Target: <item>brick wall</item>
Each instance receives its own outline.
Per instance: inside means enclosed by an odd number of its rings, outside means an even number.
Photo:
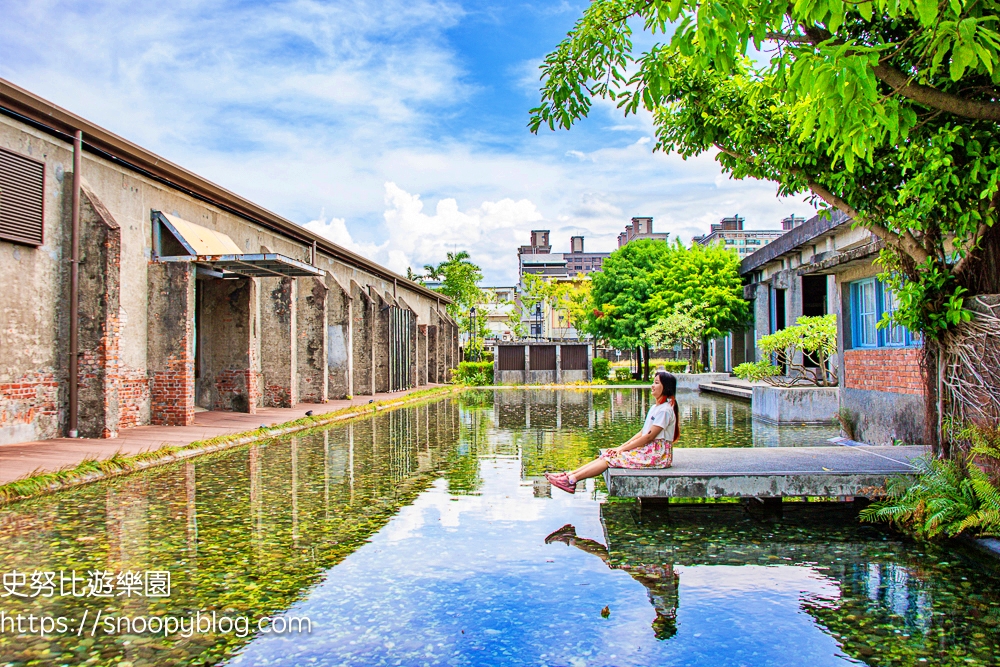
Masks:
[[[119,375],[119,429],[130,428],[144,424],[144,419],[147,412],[150,400],[150,388],[149,379],[146,373],[140,370],[120,370]]]
[[[921,350],[917,348],[881,348],[877,349],[862,349],[844,350],[845,376],[843,384],[846,388],[915,395],[924,395],[922,372],[920,366]]]
[[[151,410],[151,423],[159,425],[190,425],[194,419],[194,366],[192,360],[172,358],[167,361],[168,370],[154,371],[150,380]]]
[[[229,369],[220,371],[215,376],[216,399],[212,410],[244,412],[255,415],[260,396],[261,379],[258,373],[248,370],[233,370]]]
[[[49,438],[58,436],[58,383],[53,373],[30,373],[12,382],[0,383],[0,429],[22,425],[31,425],[35,427],[37,438]]]

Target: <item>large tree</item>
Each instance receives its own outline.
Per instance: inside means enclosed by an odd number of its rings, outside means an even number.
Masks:
[[[817,204],[841,210],[880,239],[883,274],[897,293],[896,321],[924,334],[928,416],[935,414],[937,366],[955,350],[956,331],[971,318],[963,303],[971,296],[1000,292],[1000,149],[1000,39],[996,0],[814,0],[807,1],[719,0],[710,4],[688,0],[594,0],[569,35],[543,63],[542,104],[533,111],[530,127],[568,127],[588,114],[595,97],[613,99],[629,114],[644,108],[654,115],[658,149],[688,157],[714,150],[725,173],[774,181],[780,194],[809,193]],[[663,37],[645,53],[632,52],[633,27]],[[1000,397],[996,384],[984,391]]]
[[[644,377],[648,379],[649,362],[650,328],[659,321],[680,310],[686,311],[696,310],[699,318],[705,322],[704,335],[708,338],[722,336],[726,332],[747,322],[748,314],[746,303],[742,298],[742,285],[737,271],[739,262],[736,254],[719,245],[685,247],[679,241],[672,244],[649,240],[638,240],[629,243],[611,254],[603,264],[601,272],[592,275],[591,299],[598,314],[591,323],[593,332],[621,348],[642,348],[645,360]]]
[[[447,307],[448,314],[467,330],[470,309],[483,301],[483,296],[478,284],[483,278],[480,267],[472,262],[468,251],[448,252],[445,260],[436,265],[425,265],[426,278],[441,282],[440,286],[434,289],[451,298],[452,302]]]

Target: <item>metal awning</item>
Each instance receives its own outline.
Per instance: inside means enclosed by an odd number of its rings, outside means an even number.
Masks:
[[[322,277],[326,272],[310,264],[276,253],[244,254],[236,243],[224,233],[209,229],[175,216],[152,210],[152,218],[154,225],[154,251],[158,262],[191,262],[197,265],[201,273],[220,278],[255,277]],[[176,253],[187,253],[163,256],[163,252],[172,250]],[[176,242],[166,243],[172,237]]]
[[[317,267],[279,254],[262,254],[202,255],[157,257],[158,262],[193,262],[200,268],[208,269],[205,273],[221,278],[252,277],[321,277],[326,273]]]

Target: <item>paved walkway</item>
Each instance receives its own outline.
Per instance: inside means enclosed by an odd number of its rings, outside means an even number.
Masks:
[[[665,469],[610,469],[605,475],[611,495],[626,497],[702,497],[865,496],[878,495],[888,477],[913,472],[912,460],[929,451],[923,446],[854,446],[839,445],[828,447],[718,448],[679,448],[674,451],[673,467]]]
[[[375,401],[400,398],[415,390],[354,397],[350,400],[332,400],[325,404],[300,404],[292,408],[259,408],[256,414],[205,411],[196,413],[194,424],[187,426],[142,426],[123,431],[117,439],[76,439],[62,438],[5,445],[0,446],[0,484],[15,480],[37,471],[53,471],[76,465],[87,459],[101,459],[111,457],[117,452],[129,455],[160,448],[165,445],[181,446],[218,436],[253,430],[263,425],[272,426],[303,417],[306,411],[311,410],[317,415]],[[429,385],[418,388],[423,390],[441,385]]]

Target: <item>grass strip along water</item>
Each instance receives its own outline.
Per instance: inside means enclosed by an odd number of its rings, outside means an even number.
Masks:
[[[353,419],[370,416],[374,413],[439,398],[458,390],[458,385],[420,390],[406,394],[397,399],[388,399],[358,406],[351,406],[322,414],[308,416],[271,426],[197,441],[181,446],[166,445],[132,455],[117,453],[105,459],[85,459],[81,463],[54,471],[36,471],[20,479],[0,485],[0,506],[14,502],[76,486],[136,472],[152,467],[244,445],[258,440],[278,437]]]

